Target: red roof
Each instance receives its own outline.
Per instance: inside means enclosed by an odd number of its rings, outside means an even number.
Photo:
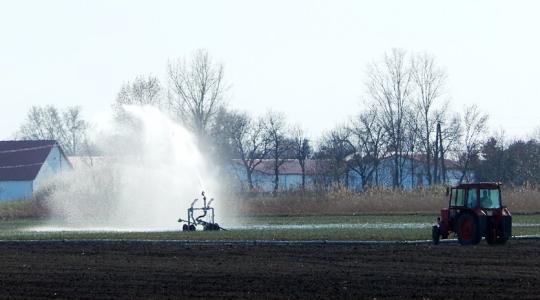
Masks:
[[[34,180],[50,152],[51,148],[57,143],[53,140],[27,140],[25,141],[0,141],[0,181],[13,181]]]

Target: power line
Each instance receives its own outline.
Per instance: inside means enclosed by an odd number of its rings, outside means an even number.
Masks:
[[[33,163],[31,164],[18,165],[4,166],[0,166],[0,169],[4,169],[21,168],[25,167],[38,166],[43,165],[43,163]]]

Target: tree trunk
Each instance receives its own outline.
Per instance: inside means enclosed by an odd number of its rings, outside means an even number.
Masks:
[[[349,172],[348,168],[346,168],[345,173],[345,188],[348,189],[349,189]]]
[[[302,175],[302,184],[301,189],[302,187],[302,192],[305,192],[305,161],[304,161],[300,162],[300,163]]]
[[[437,129],[439,132],[439,149],[440,153],[441,169],[441,177],[442,181],[441,181],[443,184],[446,183],[446,170],[444,158],[444,153],[442,141],[442,135],[440,121],[437,125]]]
[[[277,158],[274,162],[274,176],[275,174],[274,183],[274,194],[277,194],[279,186],[279,167]]]
[[[394,155],[394,170],[393,187],[396,188],[399,186],[399,161],[398,152],[396,151]]]
[[[415,170],[415,166],[414,159],[410,159],[411,165],[411,189],[415,187],[415,181],[414,183],[415,177],[415,172],[414,172]]]
[[[253,191],[254,187],[252,179],[252,169],[251,171],[248,167],[246,170],[249,187],[249,190],[250,192]]]
[[[460,185],[463,181],[463,179],[464,179],[467,172],[469,161],[469,155],[467,155],[464,167],[462,171],[462,174],[459,181]]]
[[[428,185],[432,186],[432,182],[431,163],[431,145],[430,140],[429,129],[426,129],[426,161],[427,173]],[[426,122],[426,128],[428,128],[428,122]]]
[[[435,150],[434,157],[434,162],[433,179],[433,183],[436,184],[438,183],[438,164],[439,146],[439,142],[438,144],[439,136],[439,132],[437,129],[436,134]]]
[[[379,187],[379,167],[378,169],[379,163],[377,162],[375,166],[375,186]]]

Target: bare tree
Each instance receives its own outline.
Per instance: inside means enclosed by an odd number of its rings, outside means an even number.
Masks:
[[[293,150],[295,157],[298,161],[301,169],[302,183],[301,184],[302,191],[305,191],[306,183],[306,161],[311,155],[313,151],[311,146],[310,141],[306,136],[303,130],[298,126],[292,130]]]
[[[65,152],[69,155],[79,154],[82,150],[82,146],[86,143],[86,131],[88,127],[88,123],[82,119],[81,111],[80,107],[68,107],[64,112],[51,105],[42,107],[34,106],[28,112],[26,120],[21,126],[16,135],[18,139],[28,140],[29,139],[39,139],[56,140],[61,146]]]
[[[415,104],[420,114],[420,119],[423,126],[422,131],[419,136],[422,143],[423,151],[426,156],[426,167],[428,184],[431,185],[433,180],[431,170],[432,150],[433,138],[432,138],[436,122],[436,116],[434,110],[434,106],[436,106],[436,101],[441,97],[446,81],[447,75],[441,68],[437,67],[433,56],[426,54],[420,54],[413,57],[411,65],[411,73],[414,81],[417,100]]]
[[[123,106],[126,105],[149,105],[159,107],[162,105],[161,93],[162,89],[159,80],[153,76],[137,76],[133,82],[128,82],[122,85],[122,86],[113,105],[113,109],[115,113],[115,118],[122,120],[126,118],[126,115]]]
[[[331,163],[327,169],[335,182],[339,188],[343,185],[346,187],[348,186],[348,164],[347,162],[349,157],[354,154],[355,150],[351,145],[350,136],[351,131],[344,126],[339,126],[323,135],[320,147],[316,158],[322,159],[326,159]]]
[[[239,157],[245,169],[250,191],[254,189],[252,174],[256,167],[267,157],[270,150],[270,142],[265,133],[265,128],[264,121],[260,119],[256,121],[252,120],[247,114],[244,113],[230,112],[231,121],[228,130],[228,136],[231,142],[234,153]]]
[[[401,186],[401,179],[402,171],[401,166],[404,148],[405,128],[405,121],[407,108],[410,104],[411,84],[411,74],[410,69],[406,63],[406,54],[403,50],[393,49],[390,53],[385,55],[384,60],[380,63],[374,63],[369,66],[367,86],[369,94],[379,107],[381,120],[388,136],[389,148],[393,155],[393,186],[397,187]]]
[[[244,115],[235,111],[231,111],[222,106],[217,113],[214,121],[210,130],[211,142],[209,145],[211,152],[214,157],[214,161],[227,165],[231,162],[231,159],[237,158],[236,151],[231,140],[231,129],[235,127],[239,115]]]
[[[350,163],[351,170],[355,172],[361,177],[363,190],[367,185],[378,184],[378,171],[380,160],[384,154],[385,150],[385,132],[378,116],[377,107],[373,106],[370,109],[360,113],[358,117],[352,121],[350,127],[351,135],[350,137],[351,143],[354,148],[354,154]]]
[[[291,142],[287,135],[288,135],[284,115],[280,113],[270,111],[268,112],[265,120],[266,130],[266,135],[270,142],[270,156],[273,161],[274,179],[274,194],[278,192],[279,186],[279,169],[286,159],[287,153],[290,153],[291,147]]]
[[[418,110],[407,109],[405,121],[406,126],[404,132],[404,157],[409,159],[403,159],[401,162],[400,168],[405,171],[407,165],[409,171],[411,188],[418,184],[423,185],[423,181],[417,182],[415,184],[416,171],[417,173],[416,166],[417,168],[416,162],[417,160],[416,153],[421,144],[421,124],[419,116],[420,114]],[[401,175],[403,176],[403,172]]]
[[[88,128],[88,123],[82,119],[80,107],[68,107],[63,113],[63,122],[65,130],[65,140],[64,140],[66,152],[73,154],[81,154],[84,148],[88,151],[89,143],[87,137],[86,132]]]
[[[200,136],[206,135],[213,118],[223,103],[225,90],[223,65],[214,63],[206,50],[197,50],[189,63],[184,60],[179,60],[169,63],[168,67],[169,87],[169,105],[172,112],[177,117]]]
[[[471,105],[465,109],[465,113],[463,117],[463,131],[461,144],[462,150],[459,161],[462,173],[460,180],[461,183],[464,180],[470,180],[469,175],[471,160],[477,156],[481,149],[484,134],[487,128],[488,115],[482,114],[476,105]]]
[[[27,115],[25,122],[20,128],[17,137],[21,139],[45,139],[58,140],[62,139],[65,134],[60,115],[61,115],[56,107],[49,105],[43,107],[35,106],[31,107]]]

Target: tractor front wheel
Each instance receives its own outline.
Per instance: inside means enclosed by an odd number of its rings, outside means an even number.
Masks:
[[[434,225],[432,228],[432,240],[434,245],[437,245],[439,243],[440,237],[440,231],[438,226]]]
[[[458,236],[458,240],[461,245],[472,245],[480,243],[481,238],[478,219],[477,217],[469,213],[464,213],[458,218],[457,223],[457,229],[456,231]]]

